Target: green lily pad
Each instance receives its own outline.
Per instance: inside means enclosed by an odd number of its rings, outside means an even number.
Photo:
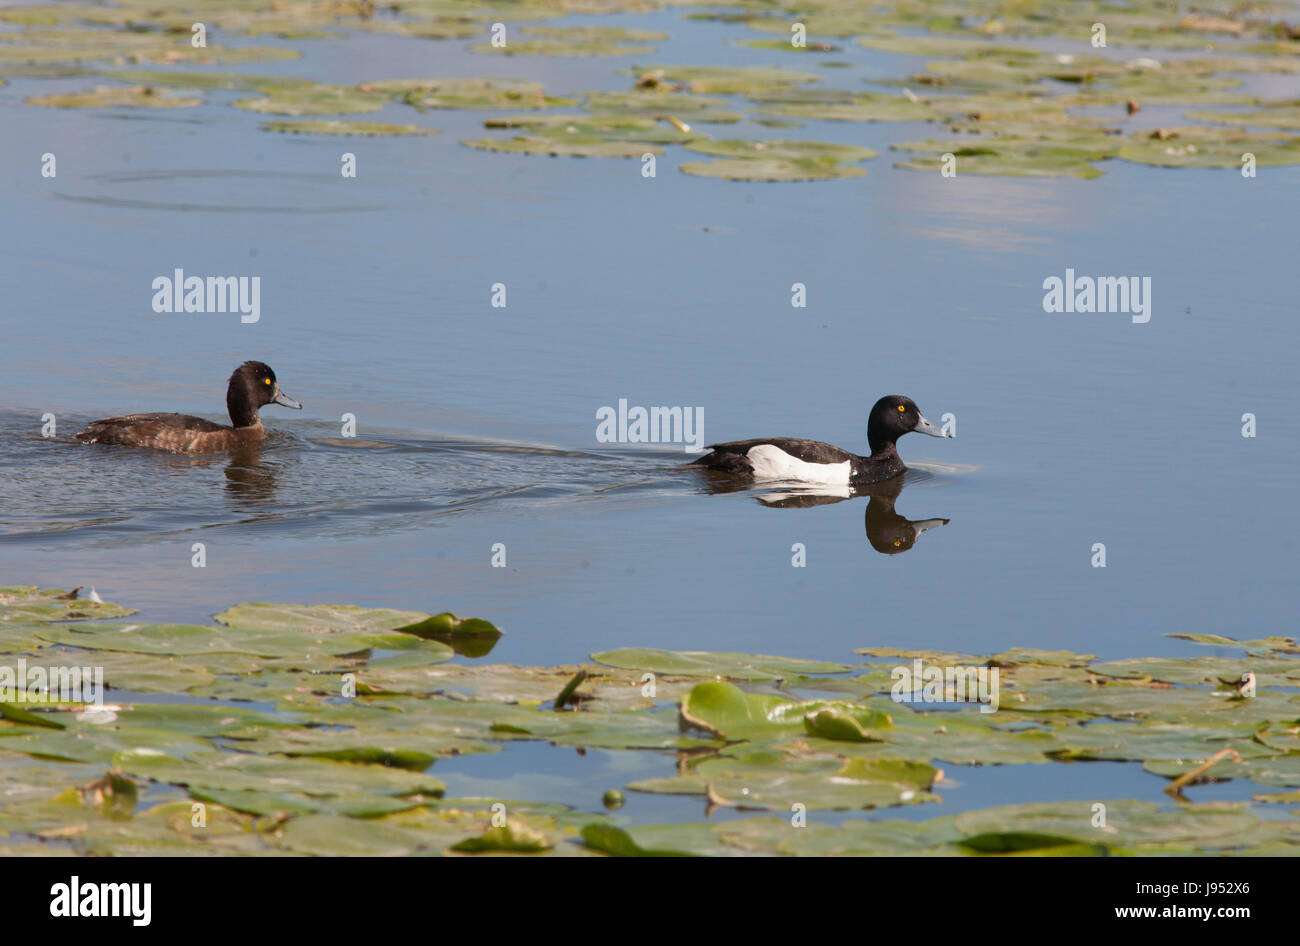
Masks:
[[[535,853],[548,849],[554,846],[544,832],[531,827],[517,818],[512,818],[504,825],[492,827],[481,835],[463,840],[451,846],[452,850],[467,853],[498,852]]]
[[[91,655],[83,654],[70,658],[66,652],[46,653],[27,658],[27,666],[63,667],[70,664],[102,668],[104,684],[110,689],[129,690],[134,692],[177,693],[212,683],[215,676],[199,664],[170,657],[100,650]]]
[[[1052,651],[1028,648],[1013,648],[988,659],[987,666],[1008,667],[1027,664],[1058,667],[1083,667],[1088,665],[1091,660],[1095,659],[1095,655],[1082,655],[1062,650]]]
[[[1086,726],[1070,726],[1059,729],[1053,736],[1061,748],[1053,753],[1056,758],[1075,760],[1145,761],[1150,760],[1204,760],[1225,747],[1231,747],[1246,755],[1266,756],[1274,754],[1267,749],[1249,742],[1255,724],[1248,723],[1231,726],[1198,726],[1175,723],[1149,723],[1142,725],[1111,723],[1093,723]]]
[[[395,693],[450,695],[460,698],[536,705],[553,699],[567,680],[576,672],[576,667],[536,668],[493,665],[477,667],[453,664],[422,668],[392,668],[371,666],[358,675],[359,690],[374,694]]]
[[[849,95],[842,101],[821,101],[799,100],[797,96],[779,93],[768,95],[749,95],[759,105],[763,115],[803,119],[856,122],[930,122],[942,120],[952,109],[954,105],[919,98],[910,99],[902,95],[891,95],[872,93]]]
[[[190,796],[199,801],[221,805],[230,810],[250,815],[267,816],[326,814],[343,816],[358,819],[371,819],[428,805],[428,800],[418,795],[405,798],[362,793],[325,797],[285,791],[263,790],[229,790],[205,788],[191,788]]]
[[[494,641],[501,636],[502,631],[490,622],[480,618],[459,618],[450,612],[443,612],[417,622],[396,628],[400,632],[412,634],[423,639],[434,640],[451,645],[456,641],[470,639]]]
[[[541,38],[522,40],[508,40],[505,46],[494,46],[490,43],[480,43],[469,46],[471,51],[508,55],[539,55],[563,57],[642,55],[653,53],[656,48],[652,44],[668,39],[668,35],[660,31],[611,27],[564,27],[522,26],[519,31],[524,35]]]
[[[441,133],[436,129],[430,129],[408,124],[338,120],[275,120],[262,122],[261,129],[285,133],[342,136],[385,137],[431,135]]]
[[[1239,762],[1229,757],[1220,760],[1206,772],[1203,778],[1214,780],[1242,778],[1270,787],[1300,787],[1300,754],[1277,755],[1271,754],[1255,758],[1244,758]],[[1170,778],[1175,778],[1205,762],[1208,758],[1174,760],[1166,759],[1154,759],[1143,762],[1143,768],[1152,773]]]
[[[632,92],[588,92],[585,97],[586,107],[593,113],[593,118],[602,119],[609,113],[622,117],[638,115],[666,119],[670,116],[682,122],[713,124],[735,124],[744,116],[730,109],[731,105],[726,97],[695,95],[685,91],[661,89],[643,89]]]
[[[1090,669],[1095,673],[1115,677],[1156,680],[1169,683],[1200,685],[1216,685],[1222,680],[1240,681],[1247,671],[1255,672],[1257,684],[1264,686],[1294,686],[1300,684],[1300,660],[1279,660],[1269,661],[1242,657],[1238,658],[1204,658],[1192,660],[1172,658],[1136,658],[1095,664]]]
[[[203,827],[193,826],[190,802],[167,802],[128,816],[124,810],[90,803],[93,797],[84,788],[67,790],[48,800],[12,806],[0,816],[0,822],[51,842],[72,843],[74,852],[93,856],[147,854],[257,854],[266,847],[251,829],[251,819],[215,805],[208,806]]]
[[[1288,698],[1272,691],[1260,690],[1255,698],[1232,701],[1226,692],[1094,676],[1095,683],[1072,680],[1052,681],[1023,685],[1014,677],[1001,683],[1001,706],[1016,712],[1048,713],[1061,712],[1103,716],[1119,719],[1141,718],[1182,722],[1200,715],[1219,720],[1222,725],[1265,721],[1292,715],[1284,710]]]
[[[684,162],[679,168],[685,173],[694,176],[721,178],[736,181],[765,182],[800,182],[832,180],[864,176],[867,172],[861,168],[843,165],[833,160],[819,159],[803,159],[795,160],[753,158],[707,162]]]
[[[538,113],[485,119],[484,126],[488,128],[519,128],[550,138],[573,136],[580,138],[651,143],[678,143],[696,140],[700,137],[683,131],[667,120],[644,115],[627,115],[619,113],[590,114],[552,113]]]
[[[265,88],[311,87],[316,84],[310,80],[214,71],[183,71],[169,68],[155,69],[137,69],[111,69],[103,74],[121,81],[149,86],[229,90],[258,90]]]
[[[793,829],[788,819],[758,817],[720,823],[714,829],[714,835],[737,853],[774,854],[788,856],[954,856],[962,853],[951,845],[961,837],[953,826],[951,817],[916,822],[896,820],[845,820],[837,826],[819,825],[811,819],[804,827]]]
[[[924,34],[912,35],[885,34],[862,37],[856,41],[866,48],[895,53],[928,57],[939,56],[963,57],[968,56],[988,56],[1012,58],[1036,58],[1037,52],[1019,47],[997,44],[989,38]]]
[[[427,733],[385,730],[366,727],[355,730],[285,729],[266,729],[261,726],[230,731],[225,737],[236,741],[239,751],[351,763],[365,763],[419,772],[426,770],[439,758],[479,752],[494,752],[500,750],[498,746],[437,731]]]
[[[871,728],[878,729],[889,728],[890,719],[888,715],[867,709],[822,701],[797,701],[774,695],[749,693],[729,683],[718,681],[699,683],[682,699],[679,712],[683,723],[731,740],[767,735],[778,735],[783,731],[808,727],[819,735],[832,731],[847,739],[850,721],[859,729]],[[806,716],[814,716],[814,723],[805,723]],[[830,716],[817,716],[827,710]]]
[[[578,43],[593,41],[627,43],[654,43],[669,40],[669,34],[656,30],[620,27],[600,26],[567,27],[526,25],[521,27],[521,32],[527,35]]]
[[[1254,815],[1235,806],[1201,805],[1168,810],[1150,801],[1105,801],[1105,826],[1093,827],[1094,813],[1092,800],[1069,803],[1030,803],[962,813],[954,817],[955,826],[968,835],[1023,833],[1052,835],[1081,843],[1140,851],[1202,850],[1246,846],[1265,829],[1265,823]]]
[[[493,46],[489,43],[474,44],[469,47],[472,52],[496,54],[510,56],[600,57],[653,54],[657,48],[652,45],[637,45],[600,41],[570,43],[558,40],[517,40],[505,46]]]
[[[576,136],[566,137],[548,137],[528,135],[522,135],[508,140],[487,138],[461,141],[462,145],[478,150],[522,154],[574,157],[605,157],[638,159],[647,154],[661,155],[663,151],[662,147],[642,142],[612,141],[608,139]]]
[[[1047,177],[1066,176],[1089,178],[1100,176],[1102,172],[1093,164],[1114,154],[1119,144],[1099,140],[1064,143],[1053,140],[1036,140],[1020,137],[938,140],[898,143],[893,148],[923,155],[896,163],[897,167],[918,171],[941,172],[944,161],[943,154],[952,154],[955,160],[955,172],[958,177],[965,174]]]
[[[853,709],[846,707],[831,707],[804,715],[805,730],[811,735],[832,740],[859,742],[879,742],[883,738],[874,731],[893,727],[891,717],[884,713],[869,709]]]
[[[803,804],[808,809],[860,809],[939,801],[928,790],[940,773],[928,764],[895,760],[847,761],[832,755],[792,757],[772,752],[751,752],[744,755],[708,758],[693,767],[687,775],[635,782],[627,787],[638,792],[704,794],[712,803],[747,810],[790,810],[793,804]]]
[[[14,723],[41,728],[58,729],[65,729],[67,724],[47,713],[35,713],[12,703],[0,702],[0,717]]]
[[[342,605],[300,605],[253,602],[236,605],[213,616],[219,623],[244,629],[270,631],[353,632],[395,631],[403,627],[426,620],[429,616],[419,612],[377,608],[365,608]]]
[[[1242,129],[1189,126],[1134,133],[1117,152],[1117,156],[1130,162],[1167,167],[1241,168],[1243,155],[1249,152],[1254,155],[1257,166],[1276,166],[1300,163],[1300,137],[1277,133],[1250,132]]]
[[[791,139],[748,140],[734,139],[730,140],[702,140],[686,144],[687,150],[729,158],[786,159],[792,160],[807,159],[827,159],[839,162],[859,162],[875,157],[878,153],[870,148],[827,142]]]
[[[964,838],[955,843],[977,854],[986,855],[1049,856],[1073,857],[1086,856],[1106,856],[1106,846],[1083,844],[1053,835],[1023,832],[992,832]]]
[[[639,67],[633,70],[642,88],[656,88],[668,84],[680,84],[692,93],[715,94],[747,94],[762,90],[819,82],[820,76],[771,67],[713,66],[663,66],[659,67]]]
[[[22,624],[40,622],[58,622],[120,617],[135,613],[133,609],[110,603],[93,601],[79,596],[79,592],[68,592],[58,589],[47,589],[40,591],[31,586],[0,586],[0,624],[7,623]]]
[[[207,740],[168,730],[139,728],[117,729],[102,725],[70,727],[60,731],[43,730],[33,734],[4,739],[5,748],[43,759],[96,763],[102,765],[115,764],[116,755],[125,751],[140,750],[152,752],[167,752],[178,758],[190,758],[211,751],[212,745]]]
[[[332,856],[362,854],[394,856],[417,854],[469,853],[456,848],[462,842],[497,843],[508,840],[509,825],[520,824],[514,841],[522,847],[539,834],[548,846],[535,848],[527,853],[544,856],[581,855],[585,850],[577,846],[553,844],[557,838],[576,835],[578,825],[593,819],[561,806],[501,799],[508,812],[507,830],[494,834],[490,822],[493,813],[487,809],[497,800],[475,799],[446,799],[368,820],[325,815],[291,819],[277,835],[278,842],[292,852]]]
[[[1034,764],[1048,762],[1054,753],[1061,751],[1061,743],[1052,732],[1035,729],[1011,730],[988,725],[987,721],[1002,715],[1002,711],[987,717],[974,710],[970,713],[899,713],[892,717],[894,727],[887,735],[887,746],[865,744],[863,751],[872,755],[886,754],[918,761],[938,760],[961,765]],[[846,754],[853,750],[846,748],[841,750]]]
[[[541,109],[576,104],[570,100],[546,96],[540,83],[517,79],[456,77],[452,78],[403,79],[367,82],[357,87],[362,93],[385,92],[399,96],[402,100],[418,108],[443,109]]]
[[[374,634],[332,632],[324,629],[289,631],[242,627],[228,628],[194,625],[145,625],[98,624],[82,627],[53,627],[38,634],[45,641],[90,649],[161,655],[236,654],[272,657],[285,657],[304,653],[349,654],[365,651],[384,639]],[[447,647],[446,658],[450,659],[451,651]]]
[[[484,23],[452,17],[429,20],[414,21],[372,20],[349,24],[349,28],[366,32],[385,33],[433,40],[466,39],[482,35],[485,30]],[[420,12],[419,8],[409,7],[405,11],[417,16]]]
[[[255,112],[295,116],[362,113],[380,110],[386,104],[383,97],[352,87],[315,84],[280,90],[264,97],[241,99],[232,103],[235,107]]]
[[[798,674],[836,673],[850,670],[850,667],[840,664],[796,658],[786,658],[763,655],[693,651],[674,651],[640,648],[624,648],[592,654],[592,659],[604,665],[632,671],[646,671],[664,675],[721,677],[733,680],[748,681],[775,680]]]
[[[797,8],[802,11],[799,19],[810,36],[849,37],[882,32],[883,25],[897,22],[888,8],[877,8],[873,9],[850,3],[820,3]],[[745,17],[746,25],[753,29],[781,34],[788,38],[791,32],[791,21],[784,18],[755,18]]]
[[[1090,87],[1060,98],[1059,103],[1069,108],[1124,107],[1131,99],[1143,105],[1250,105],[1257,101],[1253,95],[1241,92],[1226,91],[1242,86],[1238,79],[1197,77],[1193,78],[1178,75],[1160,76],[1144,75],[1117,80],[1100,87]]]
[[[841,47],[828,42],[811,40],[800,46],[793,45],[789,39],[759,39],[757,40],[734,40],[730,42],[734,45],[741,45],[746,47],[766,50],[825,54],[843,51]]]
[[[688,150],[728,157],[736,160],[683,164],[681,169],[687,174],[750,181],[800,181],[836,179],[860,176],[866,172],[861,169],[845,166],[844,162],[854,162],[869,159],[877,154],[872,149],[826,142],[775,139],[763,141],[741,140],[706,140],[687,143]]]
[[[977,656],[947,652],[908,649],[904,650],[891,647],[878,646],[854,649],[854,653],[879,658],[901,657],[909,661],[916,659],[931,663],[976,666],[984,663],[986,659]]]
[[[290,791],[309,796],[336,797],[362,792],[403,797],[413,795],[440,796],[446,787],[441,781],[425,774],[377,765],[274,756],[261,756],[237,752],[198,752],[184,759],[142,746],[119,752],[113,762],[128,775],[184,786],[196,791],[221,791],[264,790],[271,786],[278,791]]]
[[[693,738],[680,733],[673,714],[665,712],[643,714],[635,713],[599,713],[583,711],[574,713],[534,713],[528,718],[517,715],[493,725],[494,736],[509,733],[545,738],[553,744],[583,748],[632,749],[688,749],[718,745],[715,740]]]
[[[388,857],[406,856],[421,850],[419,838],[402,829],[374,819],[361,820],[337,815],[318,814],[292,818],[279,833],[279,840],[287,848],[297,853],[334,857],[343,856]]]
[[[238,46],[232,47],[211,46],[196,48],[172,36],[142,30],[62,29],[42,29],[4,35],[17,37],[16,41],[0,44],[0,63],[11,62],[34,64],[71,63],[95,61],[189,63],[211,64],[285,60],[299,58],[301,54],[296,50],[279,47]],[[188,32],[188,24],[182,27]]]
[[[534,857],[602,854],[1031,856],[1164,854],[1289,855],[1300,853],[1300,819],[1260,819],[1247,803],[1182,805],[1107,801],[1107,824],[1093,827],[1092,801],[1003,807],[922,821],[878,820],[819,824],[817,812],[939,802],[937,766],[1129,761],[1167,779],[1183,775],[1230,749],[1199,781],[1245,780],[1277,789],[1254,800],[1287,815],[1300,785],[1300,666],[1291,637],[1238,641],[1217,635],[1187,635],[1201,643],[1234,648],[1240,656],[1097,661],[1092,656],[1020,647],[989,657],[864,648],[875,661],[864,667],[758,655],[626,649],[595,655],[602,663],[548,668],[450,664],[448,641],[494,640],[498,630],[485,620],[373,608],[246,604],[222,612],[219,625],[55,624],[49,622],[117,612],[77,612],[85,602],[21,586],[0,589],[0,645],[36,667],[73,662],[102,668],[108,688],[182,695],[181,701],[140,702],[123,692],[92,713],[79,706],[0,704],[0,854],[20,853],[32,836],[77,854],[402,854],[527,853]],[[583,750],[677,750],[677,775],[632,782],[631,790],[698,797],[714,806],[773,812],[779,816],[615,829],[602,816],[511,800],[506,830],[491,826],[493,799],[441,799],[442,782],[423,771],[446,756],[495,751],[523,739]],[[1000,706],[996,713],[895,703],[890,697],[893,664],[904,659],[1000,668]],[[650,116],[596,118],[609,134],[642,132]],[[1256,673],[1255,696],[1240,698],[1233,685],[1245,668]],[[208,828],[191,826],[193,803],[207,806]],[[547,116],[535,127],[549,131],[579,117]],[[343,698],[344,673],[356,674],[357,697]],[[705,143],[726,154],[749,143]],[[230,700],[255,700],[264,710],[230,705]],[[655,673],[655,692],[643,692],[645,673]],[[808,821],[790,819],[802,804]]]
[[[1256,648],[1266,650],[1274,650],[1286,653],[1293,653],[1298,652],[1296,639],[1289,637],[1271,637],[1260,639],[1242,641],[1232,638],[1214,634],[1171,633],[1166,636],[1208,645],[1226,646],[1240,648]]]
[[[622,857],[669,857],[692,856],[684,852],[643,847],[629,834],[622,829],[608,824],[594,823],[584,827],[581,832],[584,842],[590,847],[605,854]]]

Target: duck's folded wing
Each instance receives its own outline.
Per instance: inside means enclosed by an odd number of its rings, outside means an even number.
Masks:
[[[857,459],[856,455],[824,442],[794,438],[760,438],[751,440],[720,443],[707,446],[714,452],[703,456],[694,462],[714,469],[733,470],[741,463],[745,469],[749,468],[747,453],[756,446],[769,445],[778,449],[790,456],[806,463],[827,464],[837,464]]]
[[[173,413],[146,413],[96,420],[74,435],[76,439],[89,443],[121,444],[134,445],[155,441],[165,432],[182,432],[205,433],[225,430],[223,426],[198,417]]]

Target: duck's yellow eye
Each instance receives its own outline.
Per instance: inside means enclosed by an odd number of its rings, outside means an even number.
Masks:
[[[904,405],[899,405],[898,404],[897,409],[900,413],[905,412],[906,409]]]
[[[269,385],[272,383],[270,379],[268,378],[269,379],[264,379],[264,384]]]

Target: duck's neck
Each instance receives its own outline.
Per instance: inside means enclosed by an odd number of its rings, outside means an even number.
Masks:
[[[898,458],[895,440],[874,436],[869,433],[868,440],[871,451],[870,457],[874,460],[886,460]]]
[[[261,429],[261,424],[257,408],[252,404],[245,391],[236,388],[232,385],[227,394],[227,401],[228,413],[235,429],[255,427]]]
[[[265,430],[260,420],[254,411],[254,423],[251,425],[235,425],[235,432],[240,441],[249,443],[261,441],[265,438]]]

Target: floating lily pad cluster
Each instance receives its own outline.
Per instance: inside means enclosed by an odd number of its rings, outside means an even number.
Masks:
[[[0,701],[0,853],[469,854],[504,851],[536,855],[761,854],[1055,854],[1211,852],[1300,854],[1300,819],[1268,820],[1252,804],[1194,803],[1196,784],[1235,778],[1259,785],[1255,802],[1300,811],[1300,649],[1289,637],[1239,641],[1211,635],[1190,636],[1239,656],[1100,661],[1066,652],[1015,650],[989,657],[868,648],[852,664],[748,654],[625,649],[597,653],[586,666],[520,667],[482,662],[501,632],[485,619],[377,608],[246,603],[226,609],[209,625],[131,623],[131,610],[72,592],[7,586],[0,589],[0,669],[100,668],[107,689],[100,706],[58,702],[60,696]],[[660,753],[666,774],[622,786],[632,792],[697,796],[703,806],[759,813],[731,821],[626,828],[593,797],[569,807],[510,799],[448,799],[436,771],[455,755],[496,752],[520,739],[573,748]],[[1093,827],[1093,801],[1021,805],[945,816],[942,804],[958,766],[1138,761],[1181,799],[1109,800],[1105,828]],[[1001,684],[999,711],[922,712],[891,700],[892,667],[914,661],[998,668]],[[816,813],[930,804],[938,814],[927,821],[851,820],[834,827]],[[807,811],[806,827],[791,826],[793,807]]]
[[[475,150],[529,155],[639,158],[676,144],[705,148],[698,125],[751,121],[772,127],[795,127],[806,122],[932,123],[957,137],[910,136],[892,147],[908,154],[896,166],[931,173],[1096,177],[1109,159],[1163,167],[1240,168],[1250,154],[1259,168],[1300,162],[1296,101],[1261,99],[1243,90],[1242,75],[1300,73],[1300,31],[1263,11],[1226,6],[1198,14],[1153,0],[1103,10],[1084,0],[1033,0],[1010,7],[994,0],[973,0],[957,10],[939,0],[885,0],[866,9],[856,0],[735,0],[720,10],[702,0],[674,0],[670,5],[709,7],[689,14],[764,33],[766,38],[732,41],[760,49],[843,53],[847,44],[898,57],[899,75],[858,90],[825,88],[817,73],[767,66],[637,65],[626,71],[633,89],[594,90],[579,98],[553,97],[534,81],[477,77],[385,79],[350,86],[186,69],[300,57],[299,48],[250,44],[192,46],[191,28],[196,17],[218,35],[303,40],[370,32],[468,44],[471,51],[494,56],[649,56],[668,35],[656,30],[549,22],[568,13],[592,13],[588,0],[511,3],[506,16],[499,4],[416,0],[382,8],[363,0],[300,0],[289,9],[271,0],[214,0],[197,13],[126,0],[110,7],[74,3],[5,7],[0,19],[14,28],[0,33],[0,73],[23,78],[87,75],[131,83],[28,97],[30,104],[71,108],[182,108],[203,104],[202,92],[235,89],[257,93],[231,102],[239,108],[280,117],[325,116],[319,121],[269,120],[265,130],[315,135],[416,136],[436,130],[406,121],[358,121],[340,117],[409,105],[417,111],[583,108],[559,122],[462,141]],[[715,162],[683,161],[687,174],[745,181],[811,181],[862,176],[859,160],[832,156],[833,142],[726,139],[714,147],[750,149]],[[1185,119],[1200,124],[1133,131],[1125,126],[1144,106],[1194,106]],[[604,0],[599,12],[643,11],[645,0]],[[611,115],[650,119],[659,125],[639,128],[606,120]],[[1105,26],[1105,48],[1124,51],[1118,58],[1094,46],[1094,22]],[[807,35],[803,46],[790,43],[796,22]],[[1069,51],[1045,51],[1043,39]]]
[[[824,142],[795,140],[711,140],[686,144],[688,150],[724,157],[728,160],[705,162],[689,162],[682,165],[682,171],[698,176],[760,181],[821,180],[865,175],[866,171],[852,164],[877,156],[873,149]]]
[[[660,31],[609,27],[552,27],[524,26],[519,29],[525,39],[508,40],[499,46],[489,42],[476,43],[469,48],[473,51],[507,55],[543,55],[567,57],[638,55],[653,53],[656,48],[651,44],[668,40],[668,35]]]

